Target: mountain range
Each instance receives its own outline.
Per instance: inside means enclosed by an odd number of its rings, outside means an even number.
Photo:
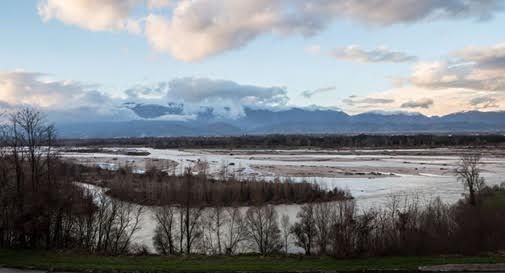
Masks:
[[[417,113],[389,112],[370,112],[354,115],[349,115],[342,111],[331,109],[305,108],[292,108],[280,110],[244,108],[242,115],[234,118],[217,115],[215,109],[207,107],[199,111],[189,119],[166,119],[165,116],[175,117],[184,115],[184,105],[172,103],[167,105],[129,103],[125,106],[138,116],[138,119],[127,121],[77,122],[56,124],[61,138],[99,138],[163,136],[218,136],[254,134],[357,134],[361,133],[378,134],[423,133],[494,133],[505,132],[505,112],[482,112],[476,111],[460,112],[442,116],[434,116],[430,117]]]

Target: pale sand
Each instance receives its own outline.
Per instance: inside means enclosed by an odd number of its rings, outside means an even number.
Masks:
[[[378,168],[369,167],[365,166],[361,167],[342,167],[320,166],[307,166],[302,164],[300,165],[251,165],[251,168],[261,173],[269,173],[275,176],[309,177],[331,177],[335,178],[366,177],[371,178],[400,176],[403,175],[421,175],[424,173],[428,173],[434,175],[450,175],[454,172],[449,168],[434,168],[424,167],[420,168],[400,167],[388,167],[386,166]]]

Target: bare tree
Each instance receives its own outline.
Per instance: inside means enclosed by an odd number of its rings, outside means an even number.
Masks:
[[[307,204],[302,206],[300,211],[298,212],[297,217],[300,220],[292,226],[292,232],[296,239],[296,245],[304,249],[306,255],[312,255],[312,248],[314,244],[315,239],[317,235],[317,229],[315,221],[314,212],[314,204]]]
[[[279,251],[283,245],[280,241],[280,231],[278,225],[278,216],[274,207],[270,205],[265,206],[257,207],[251,207],[247,210],[246,219],[249,237],[252,243],[260,254],[264,255],[273,253]]]
[[[346,200],[346,201],[335,202],[335,209],[332,210],[331,221],[330,244],[332,248],[334,255],[339,257],[352,255],[354,247],[355,221],[356,205],[354,200]]]
[[[40,182],[40,172],[42,168],[42,147],[48,140],[48,134],[52,134],[54,130],[54,126],[47,126],[44,116],[39,112],[30,108],[25,108],[14,114],[11,117],[12,126],[17,144],[23,145],[20,152],[27,153],[30,168],[32,189],[33,187],[34,191]]]
[[[114,200],[114,202],[119,202],[118,207],[119,207],[116,221],[116,225],[114,229],[115,233],[115,237],[113,243],[113,253],[118,254],[122,253],[126,253],[129,247],[130,247],[131,241],[134,235],[140,228],[140,222],[143,210],[142,206],[140,206],[130,203],[122,202]]]
[[[477,204],[477,200],[476,196],[479,192],[485,185],[485,181],[483,177],[481,177],[481,171],[480,167],[481,163],[481,155],[477,153],[471,153],[462,155],[460,161],[456,170],[456,175],[459,181],[461,181],[466,189],[468,190],[468,196],[470,204],[474,206]]]
[[[316,203],[314,206],[314,219],[316,230],[316,244],[318,248],[319,253],[323,255],[327,253],[329,242],[329,238],[331,226],[331,217],[329,217],[332,213],[332,205],[326,201],[321,203]]]
[[[187,167],[185,171],[183,189],[180,204],[180,230],[180,250],[187,255],[191,254],[193,243],[202,236],[201,230],[203,206],[197,202],[197,198],[195,198],[195,193],[193,187],[195,178],[192,173],[192,168]]]
[[[97,210],[95,222],[96,228],[96,246],[93,248],[98,252],[112,254],[119,254],[128,252],[132,238],[137,231],[140,230],[140,222],[143,210],[141,206],[112,199],[102,194],[97,201]]]
[[[228,224],[226,227],[225,242],[225,246],[227,256],[235,253],[240,243],[246,239],[247,233],[247,229],[241,212],[239,208],[235,207],[236,208],[227,208],[226,210],[227,218],[229,219]]]
[[[185,213],[183,217],[184,228],[185,250],[186,255],[191,254],[192,248],[194,242],[201,238],[202,234],[201,229],[201,219],[203,208],[185,208]]]
[[[284,253],[287,255],[288,254],[289,246],[289,241],[291,233],[291,227],[289,215],[285,214],[283,214],[281,218],[281,229],[283,244]]]
[[[212,234],[212,237],[215,238],[216,242],[216,246],[214,247],[215,251],[218,254],[222,254],[223,252],[222,240],[223,236],[223,231],[224,227],[228,222],[228,220],[225,213],[224,214],[224,209],[223,207],[218,205],[218,206],[214,207],[210,209],[209,214],[210,230]]]
[[[172,255],[176,254],[175,232],[176,220],[176,209],[171,206],[164,206],[155,209],[154,219],[157,225],[155,232],[154,240],[154,244],[159,253],[166,255]]]

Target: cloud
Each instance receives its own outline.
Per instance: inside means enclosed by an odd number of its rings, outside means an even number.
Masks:
[[[146,85],[136,85],[129,88],[124,91],[128,98],[128,99],[133,100],[154,99],[154,100],[163,98],[166,94],[166,91],[168,87],[168,82],[161,82],[156,84]]]
[[[89,121],[96,120],[125,120],[132,119],[130,112],[117,107],[115,98],[97,90],[98,86],[91,84],[87,84],[74,81],[63,80],[53,80],[49,79],[49,75],[42,73],[17,71],[13,72],[0,72],[0,108],[11,110],[19,109],[21,107],[35,107],[46,113],[54,121],[63,122],[78,119]]]
[[[336,86],[330,86],[326,87],[320,88],[313,90],[307,90],[302,92],[301,95],[306,98],[310,98],[315,95],[317,95],[323,93],[334,91],[336,90]]]
[[[202,103],[215,100],[228,100],[250,105],[284,105],[288,100],[286,88],[280,87],[262,87],[250,85],[242,85],[232,81],[222,80],[213,80],[205,78],[179,78],[168,82],[167,98],[181,99],[186,102],[197,103]]]
[[[110,31],[127,30],[134,33],[141,33],[141,27],[139,21],[130,17],[135,7],[140,4],[144,0],[74,0],[70,1],[66,0],[41,0],[38,5],[38,13],[45,22],[55,19],[63,22],[67,24],[74,25],[92,31]]]
[[[331,55],[337,59],[350,61],[362,63],[368,63],[391,62],[396,63],[409,62],[417,61],[417,57],[398,51],[391,50],[387,48],[383,47],[370,50],[365,50],[360,47],[355,45],[350,46],[337,48],[331,51]]]
[[[14,105],[26,104],[29,105],[37,105],[43,107],[53,107],[62,108],[75,103],[80,103],[88,105],[93,105],[98,101],[103,102],[104,97],[95,98],[101,94],[94,90],[97,86],[71,81],[53,81],[48,79],[48,75],[41,73],[36,73],[16,71],[17,72],[4,72],[0,73],[0,96],[4,102]]]
[[[209,56],[215,55],[228,50],[242,47],[262,33],[271,31],[281,25],[283,19],[280,13],[280,0],[245,0],[241,1],[231,0],[214,1],[210,0],[200,0],[198,1],[180,1],[173,10],[171,19],[160,15],[149,15],[146,20],[145,35],[152,46],[160,51],[169,53],[177,59],[185,61],[197,61]]]
[[[363,98],[345,99],[343,103],[347,105],[346,110],[352,113],[376,110],[377,105],[356,102],[366,102],[374,98],[395,99],[394,103],[387,104],[387,111],[396,111],[409,108],[427,115],[442,115],[455,112],[474,110],[496,111],[505,109],[505,43],[491,46],[479,47],[469,47],[449,53],[442,60],[419,62],[413,65],[411,75],[402,78],[394,77],[395,82],[401,81],[401,84],[395,84],[391,89],[370,94]]]
[[[482,19],[491,17],[493,13],[504,8],[500,1],[471,1],[463,0],[441,1],[433,0],[429,1],[407,0],[373,0],[361,1],[339,0],[294,1],[280,0],[243,0],[239,1],[229,0],[214,1],[210,0],[199,0],[195,1],[180,1],[173,10],[171,19],[158,15],[149,15],[146,22],[146,35],[152,46],[160,51],[169,53],[177,59],[185,61],[195,61],[230,50],[242,47],[260,35],[275,33],[286,35],[312,35],[320,31],[333,21],[341,19],[347,19],[367,24],[382,25],[389,25],[399,23],[410,23],[431,17],[442,18],[475,18]],[[373,53],[383,56],[377,56],[377,60],[412,61],[412,56],[403,55],[399,52],[390,52],[386,50],[379,50]]]
[[[501,91],[505,91],[505,44],[499,44],[491,47],[469,48],[454,52],[449,55],[453,58],[449,61],[427,62],[419,63],[414,68],[412,75],[410,79],[411,83],[417,86],[437,89],[444,88],[462,88],[476,90]]]
[[[505,44],[501,43],[492,46],[468,47],[448,53],[442,60],[417,62],[412,68],[411,74],[406,77],[392,77],[394,83],[391,89],[373,93],[363,97],[352,97],[343,101],[346,106],[344,110],[353,113],[376,110],[378,106],[365,103],[376,98],[395,99],[382,110],[395,111],[409,108],[427,115],[444,115],[449,113],[472,110],[501,111],[505,108]],[[399,80],[402,84],[396,84]]]
[[[143,32],[148,41],[154,49],[171,54],[174,58],[184,61],[198,61],[208,57],[243,47],[259,36],[271,34],[308,36],[316,34],[333,22],[339,20],[347,20],[379,26],[414,23],[421,20],[448,19],[464,19],[471,18],[479,20],[490,19],[495,13],[503,11],[504,3],[500,0],[484,0],[480,1],[458,0],[429,0],[425,1],[413,0],[316,0],[312,1],[296,0],[183,0],[177,1],[155,0],[40,0],[39,5],[39,13],[45,22],[54,19],[94,31],[127,30],[134,32]],[[144,13],[137,18],[132,17],[137,6],[144,6]],[[160,13],[151,10],[169,7],[170,11]]]
[[[391,98],[387,98],[367,97],[361,97],[355,96],[353,95],[348,98],[343,100],[343,104],[344,103],[350,106],[365,106],[367,107],[375,105],[380,105],[389,104],[395,102],[395,100]]]
[[[437,115],[445,115],[451,113],[473,110],[502,111],[505,107],[505,92],[495,91],[479,91],[467,89],[450,88],[434,89],[412,86],[404,86],[400,87],[396,87],[383,91],[372,93],[364,97],[359,97],[360,99],[369,98],[375,99],[376,98],[390,99],[395,101],[388,104],[349,104],[344,102],[343,110],[349,113],[359,113],[377,110],[382,110],[394,112],[397,111],[404,111],[408,109],[430,116]]]
[[[138,101],[153,103],[168,102],[175,102],[184,104],[184,113],[193,115],[212,106],[214,110],[214,114],[230,117],[236,117],[244,115],[244,106],[252,107],[267,108],[285,106],[289,100],[287,94],[287,90],[283,87],[263,87],[251,85],[243,85],[232,81],[222,80],[215,80],[204,78],[178,78],[167,82],[158,83],[150,86],[142,85],[136,86],[125,91],[129,98]]]
[[[469,103],[471,105],[475,107],[475,109],[481,109],[494,108],[498,108],[498,101],[495,97],[488,95],[485,96],[475,97],[470,100]]]
[[[226,117],[238,117],[244,114],[244,107],[270,108],[285,106],[289,100],[286,89],[282,87],[265,87],[239,84],[233,81],[215,80],[204,78],[177,78],[169,81],[156,83],[149,85],[137,85],[127,89],[120,96],[114,97],[107,93],[100,91],[101,87],[97,85],[65,80],[51,80],[48,74],[17,71],[14,72],[0,72],[0,111],[16,109],[27,106],[35,107],[47,113],[53,120],[62,122],[73,121],[83,119],[87,121],[96,120],[130,120],[140,118],[131,111],[128,103],[141,104],[152,104],[171,107],[180,103],[184,109],[176,115],[161,117],[161,119],[188,119],[193,118],[199,113],[212,107],[215,115]]]
[[[401,104],[400,108],[422,108],[427,109],[431,107],[434,103],[435,102],[431,99],[427,98],[421,98],[423,99],[414,100],[410,100]]]
[[[494,13],[502,10],[504,6],[503,2],[499,0],[487,0],[479,1],[457,0],[443,1],[445,0],[429,0],[425,1],[411,0],[366,0],[362,1],[344,0],[321,0],[319,1],[305,1],[304,5],[304,13],[310,15],[310,18],[322,18],[318,20],[328,20],[334,18],[345,18],[352,21],[358,21],[366,24],[381,25],[389,25],[403,23],[412,23],[422,20],[448,18],[450,19],[473,18],[480,20],[490,19]]]

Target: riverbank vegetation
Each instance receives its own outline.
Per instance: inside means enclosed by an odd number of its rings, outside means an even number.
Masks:
[[[189,167],[183,175],[171,175],[159,170],[151,170],[142,174],[135,174],[127,170],[121,170],[112,174],[112,177],[103,182],[101,186],[106,187],[110,196],[121,200],[143,205],[157,206],[164,205],[179,205],[189,203],[191,207],[236,206],[246,206],[266,204],[300,204],[314,202],[326,202],[353,199],[348,192],[337,188],[327,189],[316,184],[307,182],[295,182],[289,179],[276,179],[272,181],[260,180],[254,178],[238,179],[232,176],[223,178],[213,178],[200,171],[195,172]],[[98,181],[94,177],[92,181]],[[86,177],[85,181],[90,179]]]

